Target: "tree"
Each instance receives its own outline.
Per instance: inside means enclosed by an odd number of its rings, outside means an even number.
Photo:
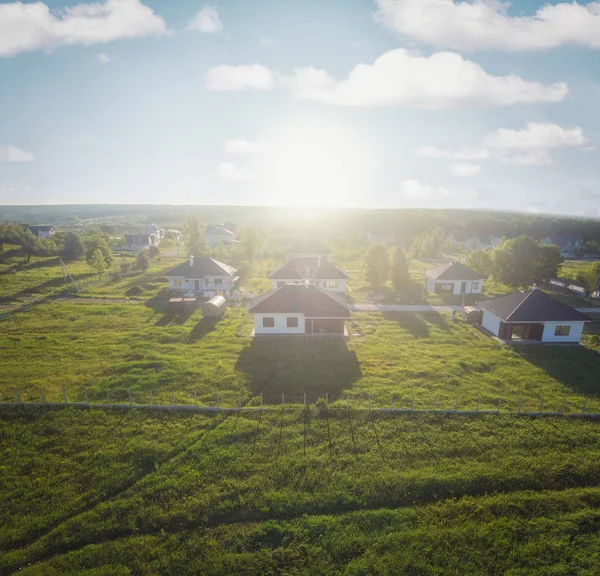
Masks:
[[[76,260],[82,258],[85,252],[83,244],[79,235],[75,232],[68,232],[65,237],[64,243],[61,254],[65,260]]]
[[[91,254],[88,263],[93,269],[97,271],[100,280],[103,271],[106,270],[107,266],[104,256],[102,252],[98,247]]]
[[[227,257],[227,253],[224,245],[222,241],[220,240],[219,240],[212,250],[212,254],[214,258],[221,261],[225,259]]]
[[[105,237],[101,235],[94,235],[86,238],[85,243],[85,256],[87,263],[91,266],[92,257],[95,251],[99,250],[101,253],[105,262],[105,268],[108,268],[112,263],[112,252]]]
[[[467,255],[465,262],[467,266],[487,277],[488,277],[492,274],[493,264],[492,250],[470,251]]]
[[[210,254],[210,248],[206,240],[204,230],[197,216],[189,216],[185,222],[183,234],[184,242],[187,251],[189,255],[200,256]]]
[[[578,273],[576,279],[577,283],[584,287],[588,293],[590,293],[598,290],[598,288],[600,277],[600,262],[596,262],[586,266],[585,269]]]
[[[444,246],[445,242],[445,235],[443,229],[440,227],[436,227],[432,232],[430,238],[430,244],[432,253],[431,257],[435,258],[439,257]]]
[[[409,279],[409,269],[407,260],[403,250],[399,247],[395,247],[392,254],[392,259],[390,271],[390,278],[397,292]]]
[[[27,257],[27,263],[29,263],[32,255],[36,254],[39,248],[39,240],[28,230],[22,235],[21,246],[25,252]]]
[[[493,275],[496,279],[513,287],[529,286],[535,281],[538,274],[538,265],[540,250],[538,243],[532,238],[525,235],[518,236],[520,237],[505,240],[494,250],[493,257]]]
[[[137,256],[136,261],[136,269],[145,271],[149,268],[150,264],[150,260],[148,256],[148,250],[140,250]]]
[[[263,243],[263,239],[260,235],[257,230],[251,228],[247,228],[242,231],[240,242],[243,250],[248,261],[251,263],[262,248]]]
[[[389,273],[389,257],[387,249],[384,244],[377,242],[370,247],[366,255],[364,266],[366,278],[370,285],[374,287],[380,286],[387,280]]]
[[[159,259],[160,259],[160,249],[155,245],[150,245],[148,249],[148,256],[150,260]]]
[[[560,254],[560,249],[558,246],[550,245],[538,245],[538,255],[535,267],[535,274],[534,278],[536,282],[540,282],[544,280],[548,280],[557,276],[559,266],[564,261]]]

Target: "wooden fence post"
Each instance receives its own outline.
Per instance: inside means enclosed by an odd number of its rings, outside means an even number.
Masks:
[[[152,390],[149,391],[150,401],[150,405],[153,406],[153,394]]]
[[[394,409],[393,408],[393,394],[390,394],[390,410]]]
[[[241,404],[241,392],[238,392],[238,408],[240,411],[242,407]]]
[[[46,401],[44,393],[42,388],[41,387],[39,391],[40,393],[41,403],[44,404],[46,404]]]
[[[132,407],[132,404],[131,391],[132,390],[128,389],[128,396],[129,402],[129,406]]]
[[[217,405],[217,409],[220,410],[220,401],[219,394],[217,391],[216,395]]]
[[[173,390],[172,392],[172,405],[174,408],[175,404],[175,395]]]
[[[306,411],[307,403],[307,397],[306,392],[303,393],[304,408]]]
[[[110,392],[111,391],[107,390],[107,398],[108,406],[112,405],[111,404],[110,397]]]
[[[522,410],[523,402],[523,398],[519,398],[519,401],[518,414],[521,414]]]
[[[584,415],[586,410],[587,402],[587,397],[586,399],[585,397],[584,402],[581,414]]]
[[[67,402],[67,398],[66,393],[64,385],[62,388],[62,392],[63,398],[65,405]]]
[[[22,404],[21,398],[20,396],[20,392],[18,388],[16,388],[15,391],[16,400],[18,405]]]
[[[328,393],[326,393],[325,398],[326,403],[326,407],[328,407]]]
[[[284,410],[285,406],[284,392],[283,394],[282,392],[282,410]]]
[[[477,398],[476,409],[476,415],[479,411],[480,401],[480,397]]]
[[[455,408],[455,413],[457,413],[459,408],[459,398],[457,395],[456,399]]]
[[[434,397],[433,408],[434,413],[436,411],[437,403],[437,399],[438,398]]]
[[[414,411],[415,407],[415,399],[413,395],[411,405],[411,410]]]
[[[563,400],[561,407],[561,414],[564,414],[565,410],[566,402],[566,397],[564,397]]]
[[[194,391],[195,405],[197,408],[198,404],[197,391]]]
[[[499,397],[497,410],[497,414],[501,413],[500,412],[502,400],[502,397]]]
[[[543,411],[544,401],[543,397],[540,398],[540,402],[539,413],[541,414]]]
[[[260,398],[260,405],[262,411],[263,409],[263,394],[261,391]]]
[[[84,388],[85,402],[88,406],[89,404],[89,400],[87,388],[85,385]]]
[[[369,394],[368,399],[368,410],[370,414],[371,411],[371,394]]]

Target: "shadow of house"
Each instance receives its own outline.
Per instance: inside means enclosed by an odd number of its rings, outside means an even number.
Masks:
[[[556,344],[558,345],[534,346],[519,351],[520,355],[527,361],[543,370],[549,375],[569,388],[576,394],[589,395],[600,397],[600,354],[597,350],[576,344]]]
[[[194,327],[191,331],[189,337],[189,342],[194,342],[203,338],[213,331],[214,331],[217,325],[223,318],[207,317],[203,317]]]
[[[428,338],[430,335],[430,325],[434,324],[445,331],[450,331],[450,327],[446,316],[435,311],[429,311],[425,312],[385,312],[381,314],[388,320],[396,322],[402,329],[407,331],[416,338]]]
[[[352,386],[362,375],[359,363],[355,353],[349,350],[343,340],[308,340],[303,336],[265,336],[253,339],[252,344],[244,349],[240,355],[235,369],[246,374],[250,383],[250,389],[253,395],[263,394],[265,403],[280,402],[282,392],[290,402],[301,402],[305,391],[309,402],[313,402],[328,393],[331,399]]]

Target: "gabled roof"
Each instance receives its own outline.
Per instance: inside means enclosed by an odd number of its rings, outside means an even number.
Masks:
[[[589,317],[573,308],[559,301],[542,291],[537,289],[525,291],[519,291],[479,302],[479,306],[494,313],[505,321],[512,322],[546,322],[561,321],[571,322],[592,321]]]
[[[43,232],[49,232],[49,231],[54,229],[53,226],[49,225],[29,225],[28,228],[35,236],[36,233]]]
[[[296,242],[289,248],[284,252],[287,254],[302,254],[306,253],[315,254],[332,254],[332,252],[325,244],[320,241],[312,240],[307,241],[300,241]]]
[[[273,280],[344,280],[349,278],[344,272],[327,259],[323,258],[293,258],[271,274],[269,278]]]
[[[305,317],[314,318],[349,318],[351,315],[344,301],[340,298],[318,287],[301,285],[286,285],[282,287],[256,298],[249,307],[249,311],[254,314],[259,313],[302,313]]]
[[[202,256],[193,258],[193,266],[190,266],[189,260],[177,266],[168,273],[166,277],[202,278],[208,276],[230,276],[236,272],[235,268],[224,263],[207,256]]]
[[[450,262],[452,263],[443,264],[436,267],[425,272],[425,275],[430,278],[436,280],[484,280],[485,276],[473,270],[460,262]]]

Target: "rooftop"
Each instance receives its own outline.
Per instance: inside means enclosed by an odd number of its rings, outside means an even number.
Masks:
[[[202,278],[208,276],[230,276],[236,272],[236,268],[207,256],[193,257],[193,265],[191,265],[189,260],[179,265],[167,273],[168,277]]]
[[[328,248],[325,244],[320,241],[316,240],[310,240],[306,241],[297,241],[290,247],[286,250],[286,254],[302,254],[306,253],[313,254],[332,254],[332,250]]]
[[[435,280],[484,280],[485,276],[473,270],[460,262],[450,262],[452,263],[442,264],[425,272],[425,276]]]
[[[349,276],[327,259],[323,258],[293,258],[271,274],[269,278],[273,280],[346,280]]]

